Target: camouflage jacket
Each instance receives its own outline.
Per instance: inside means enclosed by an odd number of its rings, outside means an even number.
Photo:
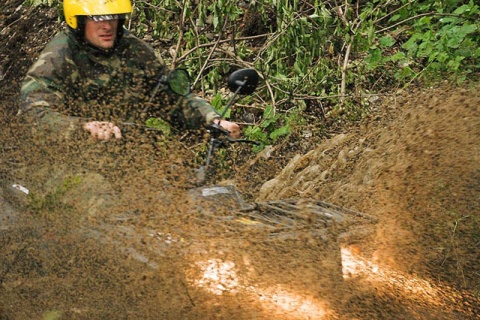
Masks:
[[[119,125],[123,122],[136,122],[145,117],[159,117],[167,121],[190,129],[199,127],[212,121],[218,116],[210,104],[194,95],[180,96],[170,91],[167,85],[162,85],[150,104],[152,94],[160,78],[169,71],[160,61],[151,47],[125,30],[123,36],[109,54],[96,49],[79,41],[69,29],[57,34],[46,46],[27,74],[22,84],[21,93],[20,112],[44,127],[56,131],[67,126],[72,129],[77,128],[79,124],[88,121],[109,121]]]

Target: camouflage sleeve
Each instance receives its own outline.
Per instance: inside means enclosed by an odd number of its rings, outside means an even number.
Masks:
[[[208,102],[192,93],[184,97],[180,97],[178,104],[181,108],[185,121],[185,126],[189,129],[198,129],[203,126],[211,124],[215,118],[219,118],[220,116]]]
[[[168,84],[164,82],[156,94],[154,105],[149,113],[150,116],[155,117],[160,117],[176,127],[184,129],[198,129],[212,123],[215,118],[220,118],[220,116],[211,105],[205,100],[192,93],[183,96],[174,92],[170,89]]]
[[[28,120],[45,129],[51,130],[55,132],[61,130],[66,134],[76,128],[79,122],[77,118],[67,116],[55,110],[64,103],[64,89],[62,72],[66,62],[65,51],[66,35],[60,33],[48,44],[41,53],[38,59],[29,70],[22,84],[20,92],[20,106],[19,115],[23,116]]]
[[[190,94],[186,96],[182,96],[175,93],[170,90],[166,84],[158,92],[156,99],[157,103],[162,106],[156,115],[176,126],[183,127],[189,129],[198,129],[204,126],[212,123],[215,118],[219,118],[219,114],[214,109],[207,101],[194,94]],[[156,86],[162,75],[166,78],[169,71],[161,57],[156,55],[154,49],[142,41],[133,36],[128,32],[126,38],[135,41],[133,46],[136,48],[136,58],[142,61],[150,61],[144,66],[147,73],[155,75],[153,78]]]

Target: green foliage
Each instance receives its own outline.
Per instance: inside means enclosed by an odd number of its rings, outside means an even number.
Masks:
[[[224,100],[220,92],[217,92],[217,93],[210,102],[212,106],[216,109],[219,114],[223,114],[225,112],[224,118],[230,118],[231,114],[231,110],[229,107],[229,109],[225,111],[226,105],[226,100]]]
[[[426,70],[430,72],[439,73],[450,72],[454,74],[461,73],[471,73],[474,69],[478,69],[479,65],[475,63],[480,55],[480,50],[479,43],[480,39],[478,18],[480,13],[478,5],[474,5],[473,0],[469,3],[461,6],[454,10],[451,15],[435,19],[432,17],[423,17],[417,20],[413,25],[413,31],[409,40],[402,45],[402,48],[406,50],[409,57],[416,58],[420,62],[426,60],[428,64]]]
[[[25,4],[32,6],[36,6],[43,5],[49,7],[51,7],[58,4],[58,1],[56,0],[29,0],[25,2],[27,3]]]
[[[171,128],[169,124],[167,122],[160,118],[151,118],[146,121],[146,127],[148,128],[152,128],[160,131],[165,135],[169,135],[171,132]]]
[[[66,210],[70,210],[61,202],[61,198],[69,191],[80,185],[82,182],[81,176],[73,176],[75,177],[66,178],[60,186],[58,186],[52,191],[41,197],[34,195],[30,195],[30,204],[31,208],[39,212],[44,212],[55,211],[54,208],[62,207]]]
[[[43,314],[43,320],[60,320],[62,317],[62,312],[57,310],[50,310],[52,311],[48,311]]]
[[[57,11],[58,15],[58,20],[59,22],[64,20],[63,9],[63,2],[62,2],[58,0],[28,0],[23,3],[28,6],[38,7],[36,6],[49,7],[55,7]]]
[[[283,137],[287,136],[294,130],[296,126],[303,125],[305,121],[302,115],[302,108],[298,107],[290,110],[289,112],[283,113],[275,113],[274,109],[271,105],[267,105],[264,111],[259,124],[255,126],[248,127],[245,131],[245,135],[247,138],[261,143],[261,145],[253,148],[255,152],[262,150],[264,146],[275,143],[276,142]]]
[[[255,136],[266,143],[278,139],[292,131],[290,107],[302,105],[306,100],[317,99],[326,117],[338,117],[348,121],[356,120],[367,112],[369,107],[364,97],[365,93],[376,93],[407,85],[413,81],[432,81],[449,78],[460,81],[478,76],[480,65],[480,11],[478,1],[470,0],[437,1],[427,0],[419,2],[408,0],[343,1],[339,2],[312,0],[259,0],[241,3],[231,0],[185,0],[181,2],[170,0],[134,1],[133,20],[127,24],[140,38],[147,35],[153,38],[166,62],[174,66],[183,65],[191,75],[199,75],[194,84],[194,89],[208,94],[217,109],[222,111],[224,102],[218,94],[219,87],[224,87],[226,75],[238,67],[253,67],[261,73],[267,86],[260,87],[258,97],[266,111],[255,116],[261,119],[257,127],[247,129],[248,135]],[[56,1],[46,0],[32,0],[33,2],[52,5]],[[234,119],[242,110],[234,109],[229,115]],[[298,118],[302,117],[303,108],[297,108]]]
[[[143,2],[136,2],[139,12],[149,12],[149,22],[155,34],[166,36],[173,44],[180,40],[180,52],[176,52],[177,64],[184,64],[191,74],[198,74],[202,69],[204,77],[200,83],[202,91],[213,90],[214,97],[212,102],[219,111],[222,101],[216,93],[231,65],[252,66],[259,70],[274,90],[261,92],[262,95],[273,94],[270,98],[277,103],[266,106],[259,125],[246,130],[247,136],[268,143],[290,133],[293,127],[286,110],[292,105],[300,105],[306,96],[320,96],[332,116],[355,120],[368,110],[368,106],[361,97],[363,93],[384,90],[389,87],[406,84],[427,74],[429,79],[442,78],[445,74],[462,78],[478,71],[479,41],[478,6],[472,1],[441,2],[429,0],[418,3],[409,0],[377,1],[358,3],[349,0],[335,6],[328,2],[316,1],[261,0],[249,4],[244,10],[240,10],[237,2],[229,0],[220,1],[202,0],[196,2],[186,1],[180,6],[171,0],[156,0],[147,5]],[[256,40],[255,45],[247,40],[236,40],[234,48],[226,35],[233,39],[242,37],[242,29],[257,26],[266,35],[260,43]],[[337,108],[347,112],[334,112]]]

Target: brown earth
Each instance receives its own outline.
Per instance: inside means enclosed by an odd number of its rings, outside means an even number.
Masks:
[[[263,242],[261,237],[197,219],[184,195],[189,185],[189,167],[196,164],[199,139],[177,141],[159,139],[165,149],[155,148],[142,137],[124,144],[67,143],[61,149],[34,137],[15,116],[19,83],[38,53],[59,27],[55,10],[29,9],[18,6],[23,2],[6,0],[0,15],[0,82],[2,94],[0,101],[1,149],[0,174],[20,176],[24,180],[49,181],[40,185],[65,183],[64,175],[82,170],[82,178],[103,186],[93,200],[84,196],[92,193],[88,185],[56,192],[67,199],[60,201],[51,195],[23,210],[14,228],[0,227],[0,319],[399,319],[480,319],[480,85],[443,83],[435,87],[404,90],[381,96],[370,107],[371,114],[358,123],[336,129],[328,136],[302,137],[297,133],[274,148],[269,157],[257,157],[242,146],[228,150],[231,169],[222,172],[223,177],[233,180],[248,199],[314,198],[369,214],[378,219],[373,235],[344,246],[340,257],[334,244],[300,234],[295,241]],[[71,232],[87,214],[94,220],[107,217],[115,210],[135,216],[134,227],[150,228],[164,241],[179,240],[157,260],[155,269],[133,258],[133,253],[119,252],[115,244],[102,242],[96,237],[85,239]],[[206,280],[198,281],[198,275],[221,267],[229,273],[212,290]],[[106,208],[95,202],[120,195],[116,206],[100,213],[88,212],[88,208]],[[122,229],[130,247],[154,245],[151,239],[129,237],[127,229]],[[335,275],[342,258],[345,279]]]

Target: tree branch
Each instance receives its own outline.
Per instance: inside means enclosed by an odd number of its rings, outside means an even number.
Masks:
[[[425,13],[410,17],[397,23],[392,25],[376,31],[375,33],[380,33],[396,27],[409,21],[412,20],[422,17],[427,16],[447,16],[461,18],[461,16],[452,14],[444,14],[433,12],[427,12],[429,13]]]

